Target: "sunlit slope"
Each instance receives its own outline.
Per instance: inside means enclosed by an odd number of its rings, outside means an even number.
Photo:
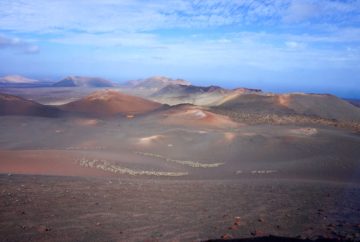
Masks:
[[[97,91],[81,99],[61,106],[61,109],[67,111],[80,113],[84,113],[88,114],[92,116],[103,117],[109,117],[118,114],[132,115],[136,114],[140,114],[152,111],[161,107],[162,104],[148,100],[142,98],[121,93],[117,91],[109,90],[102,91]]]
[[[234,111],[253,113],[290,114],[296,114],[316,116],[328,119],[359,121],[360,119],[360,109],[343,100],[332,95],[310,94],[239,94],[228,98],[226,98],[217,105],[219,108],[230,109]]]

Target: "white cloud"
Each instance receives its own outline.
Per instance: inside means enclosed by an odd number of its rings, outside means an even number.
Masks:
[[[294,41],[286,41],[285,44],[288,48],[293,49],[301,49],[305,47],[306,46],[302,43],[301,43]]]
[[[90,46],[99,47],[112,47],[117,46],[119,47],[124,46],[128,47],[159,48],[159,42],[156,35],[148,33],[129,33],[123,32],[121,33],[104,33],[100,34],[86,33],[77,33],[79,34],[71,33],[65,34],[59,37],[53,38],[48,41],[52,41],[50,42],[72,45]]]
[[[16,32],[35,33],[60,33],[72,31],[92,33],[101,32],[136,32],[178,28],[199,28],[232,25],[241,27],[251,24],[257,25],[276,24],[289,23],[293,24],[299,22],[320,19],[325,23],[330,23],[336,26],[338,21],[351,23],[350,19],[354,19],[354,15],[349,17],[347,13],[360,14],[360,0],[355,0],[347,2],[320,0],[266,0],[262,1],[248,0],[214,0],[210,1],[164,0],[153,1],[135,0],[126,0],[118,1],[108,0],[102,1],[90,0],[86,1],[56,0],[49,1],[41,0],[22,1],[18,0],[1,0],[0,5],[0,30],[8,30]]]
[[[277,14],[278,2],[273,0],[261,4],[257,1],[225,1],[221,0],[207,1],[192,1],[178,0],[168,1],[162,0],[154,2],[137,0],[131,1],[127,0],[123,1],[85,1],[55,0],[51,1],[37,0],[28,1],[10,0],[0,1],[0,29],[10,30],[20,32],[60,32],[63,30],[79,30],[87,32],[108,31],[137,31],[179,27],[185,28],[190,27],[196,27],[219,26],[231,24],[243,24],[247,22],[255,21],[260,18],[271,17]]]
[[[262,1],[248,0],[214,0],[210,1],[162,0],[156,1],[134,0],[86,0],[73,1],[67,0],[54,0],[50,1],[40,0],[23,1],[17,0],[1,0],[0,5],[0,30],[6,30],[14,35],[19,34],[32,34],[45,42],[84,46],[93,46],[100,53],[95,56],[99,59],[110,60],[115,62],[120,59],[178,65],[205,65],[218,66],[224,63],[235,66],[248,65],[270,70],[304,67],[315,68],[319,66],[332,66],[353,65],[360,58],[353,53],[348,53],[341,46],[360,42],[360,30],[354,22],[358,21],[355,16],[360,12],[359,0],[348,1],[304,0],[266,0]],[[13,43],[7,46],[22,46],[24,52],[34,53],[39,51],[38,46],[23,43],[19,44],[13,39]],[[200,30],[199,33],[184,34],[180,31],[174,36],[161,34],[167,30],[179,30]],[[207,30],[211,30],[215,27],[225,27],[220,31],[208,34]],[[276,28],[278,32],[266,32],[262,30]],[[337,48],[325,47],[334,43],[339,44]],[[115,46],[110,53],[106,48]],[[226,30],[228,26],[232,27],[231,31]]]
[[[0,35],[0,49],[10,49],[26,54],[34,54],[39,52],[40,50],[40,48],[36,45],[31,44],[23,40],[21,40],[18,38],[11,38],[3,36]]]
[[[344,24],[347,25],[357,24],[360,19],[359,18],[352,15],[358,16],[360,13],[360,1],[358,0],[343,1],[313,0],[292,0],[288,2],[288,6],[284,12],[283,10],[282,16],[283,20],[287,23],[291,24],[303,22],[312,22],[312,24],[316,24],[316,20],[317,21],[330,24],[335,26]]]
[[[318,5],[305,0],[301,1],[292,1],[283,18],[285,21],[290,23],[297,22],[310,19],[319,13]]]
[[[147,48],[140,51],[137,47],[131,51],[128,49],[114,48],[111,54],[101,49],[97,50],[96,56],[103,62],[125,62],[134,64],[139,63],[156,66],[161,66],[166,69],[170,66],[178,68],[195,68],[205,67],[214,69],[229,68],[236,69],[250,67],[257,68],[257,70],[278,71],[287,71],[299,69],[304,69],[313,70],[325,67],[334,69],[345,68],[356,68],[360,60],[360,56],[347,48],[343,49],[325,48],[316,48],[311,45],[311,42],[302,42],[299,36],[296,41],[294,36],[285,35],[279,36],[275,34],[263,33],[242,32],[237,34],[206,40],[196,38],[188,39],[184,38],[171,41],[165,42],[158,38],[154,44],[163,48]]]

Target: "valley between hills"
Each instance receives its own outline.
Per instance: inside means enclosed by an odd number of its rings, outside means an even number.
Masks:
[[[70,76],[55,83],[46,83],[18,76],[0,78],[0,174],[1,207],[0,234],[3,241],[202,241],[213,239],[256,238],[271,235],[291,238],[314,240],[318,238],[360,241],[360,158],[360,108],[352,102],[327,94],[286,93],[278,94],[264,92],[259,89],[244,88],[228,89],[217,86],[196,86],[185,80],[158,76],[119,84],[100,78]]]

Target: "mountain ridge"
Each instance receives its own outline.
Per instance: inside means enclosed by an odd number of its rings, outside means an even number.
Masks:
[[[69,76],[57,82],[52,85],[54,87],[115,87],[116,85],[112,81],[105,79],[97,77],[74,76],[73,76]]]

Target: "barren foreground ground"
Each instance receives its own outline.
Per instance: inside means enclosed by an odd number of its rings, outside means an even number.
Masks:
[[[315,238],[319,235],[332,238],[345,238],[359,239],[360,227],[359,221],[360,213],[360,187],[353,184],[293,180],[261,179],[226,180],[193,180],[185,181],[173,180],[82,178],[50,176],[2,175],[0,179],[1,202],[0,211],[1,216],[0,229],[2,241],[194,241],[219,238],[224,235],[235,237],[249,237],[269,234],[293,237],[297,236]]]
[[[225,237],[242,238],[272,234],[282,236],[309,238],[322,237],[359,239],[360,227],[359,136],[349,131],[319,127],[241,125],[235,128],[200,128],[196,126],[182,126],[157,123],[157,119],[147,117],[131,120],[50,119],[23,117],[1,117],[0,154],[0,229],[1,241],[195,241]]]
[[[325,124],[321,122],[296,122],[262,122],[256,118],[249,120],[226,115],[222,112],[213,113],[207,109],[189,105],[168,108],[129,118],[120,115],[109,118],[98,118],[78,115],[49,118],[18,116],[0,116],[0,241],[196,241],[225,238],[245,238],[272,235],[315,239],[321,236],[329,238],[360,241],[360,137],[357,129]]]

